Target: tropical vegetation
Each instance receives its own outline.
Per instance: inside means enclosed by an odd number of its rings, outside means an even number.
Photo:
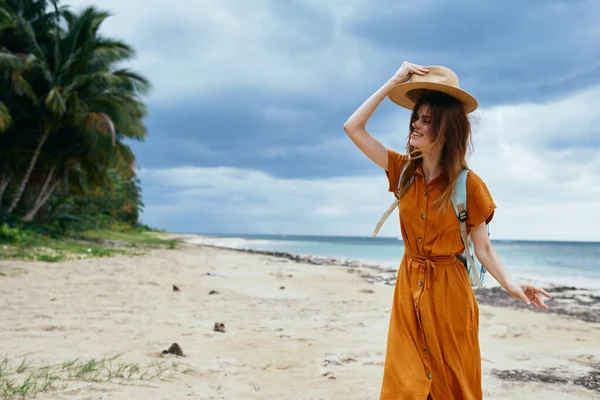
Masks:
[[[101,26],[111,14],[92,7],[79,10],[60,4],[60,0],[0,0],[0,229],[0,243],[13,240],[16,232],[32,230],[41,234],[57,236],[69,232],[97,229],[147,229],[137,221],[143,206],[139,179],[136,174],[135,157],[128,143],[145,140],[147,132],[143,121],[147,111],[142,98],[151,88],[150,82],[143,76],[123,66],[135,56],[134,48],[122,41],[101,34]]]

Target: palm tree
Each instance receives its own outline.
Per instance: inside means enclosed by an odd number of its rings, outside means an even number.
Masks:
[[[5,53],[6,67],[12,61],[15,70],[20,69],[18,82],[21,89],[21,104],[25,98],[26,102],[20,112],[28,115],[27,121],[35,121],[37,140],[27,168],[7,210],[11,214],[18,205],[29,182],[48,137],[63,127],[75,127],[90,135],[109,135],[115,145],[118,138],[128,137],[142,140],[146,133],[142,120],[147,111],[139,96],[149,91],[150,85],[145,78],[127,69],[118,69],[116,65],[133,57],[134,49],[122,42],[102,37],[98,32],[102,22],[110,15],[90,7],[78,14],[72,13],[66,9],[60,9],[55,5],[53,16],[63,17],[67,26],[64,32],[56,25],[53,36],[35,34],[31,22],[21,16],[17,17],[27,48],[32,55],[25,57],[26,62],[18,64],[15,57],[23,59],[13,53]],[[49,170],[42,192],[51,188],[52,174],[56,173],[57,166]],[[2,112],[0,104],[0,129],[2,126]],[[40,200],[47,201],[48,197],[45,192]],[[37,3],[46,1],[22,0]],[[40,206],[38,201],[33,208]]]

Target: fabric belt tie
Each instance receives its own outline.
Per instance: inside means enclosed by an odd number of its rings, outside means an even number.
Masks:
[[[435,267],[435,263],[445,264],[452,263],[456,260],[456,256],[441,255],[437,256],[426,256],[420,255],[409,250],[405,248],[405,256],[412,260],[417,261],[425,270],[427,285],[427,289],[431,288],[432,281],[437,278]]]

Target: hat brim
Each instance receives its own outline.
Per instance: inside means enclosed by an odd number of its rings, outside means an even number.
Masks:
[[[438,91],[449,95],[457,99],[462,103],[467,114],[473,112],[478,108],[478,102],[472,95],[465,91],[456,87],[432,82],[407,82],[395,86],[388,92],[388,98],[393,102],[407,109],[413,110],[416,103],[421,96],[420,90]]]

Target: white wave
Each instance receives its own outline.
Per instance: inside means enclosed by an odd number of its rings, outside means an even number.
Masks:
[[[234,237],[220,237],[201,236],[185,239],[185,242],[192,244],[203,245],[236,249],[250,249],[263,248],[270,245],[271,241],[267,240],[249,239]]]

